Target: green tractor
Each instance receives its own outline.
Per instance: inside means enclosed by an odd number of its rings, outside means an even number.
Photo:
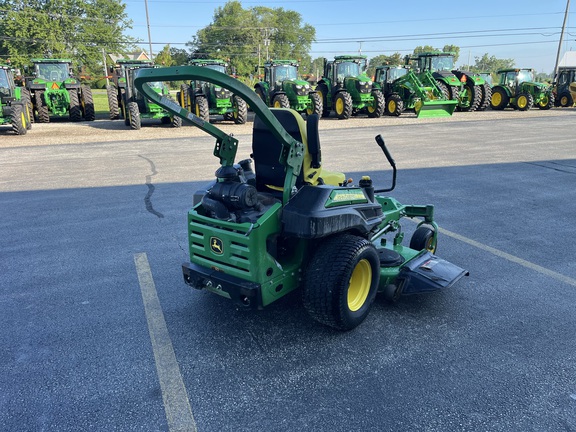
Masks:
[[[15,85],[13,72],[10,66],[0,64],[0,125],[11,124],[12,131],[18,135],[24,135],[32,126],[30,111],[30,97],[28,91],[24,88]]]
[[[413,57],[407,56],[406,63],[415,61],[419,72],[418,76],[422,79],[422,74],[426,72],[430,72],[447,98],[458,101],[457,109],[461,111],[481,111],[486,109],[490,102],[491,94],[491,88],[484,78],[478,74],[468,71],[464,71],[455,69],[454,60],[456,54],[449,52],[434,51],[430,52],[421,53]]]
[[[555,105],[562,107],[570,107],[574,106],[575,100],[570,91],[570,84],[576,83],[576,67],[567,67],[563,66],[559,68],[557,77],[555,81],[555,87],[554,91],[555,97]]]
[[[417,117],[446,117],[452,115],[458,101],[449,100],[438,86],[431,74],[427,71],[420,74],[420,78],[409,68],[401,66],[378,66],[375,70],[375,85],[379,85],[383,92],[386,102],[385,113],[390,116],[399,116],[406,110],[414,111]]]
[[[196,115],[206,121],[210,121],[210,115],[222,115],[225,120],[232,120],[237,124],[242,124],[246,123],[248,114],[247,106],[244,100],[238,96],[221,87],[206,82],[198,81],[192,81],[188,84],[182,84],[180,91],[176,96],[181,106],[195,112]],[[190,65],[195,66],[204,67],[224,73],[228,75],[228,63],[222,60],[217,60],[211,59],[201,60],[197,59],[192,61]]]
[[[264,81],[260,82],[255,85],[255,91],[260,98],[270,107],[281,108],[291,108],[300,113],[313,114],[321,115],[323,110],[323,105],[321,96],[314,90],[313,90],[308,82],[298,78],[298,69],[299,65],[296,60],[270,60],[263,65],[264,71]]]
[[[535,104],[540,109],[546,110],[554,106],[555,100],[552,86],[535,82],[533,69],[521,68],[514,69],[504,69],[498,71],[499,79],[499,83],[493,87],[492,91],[491,106],[492,110],[502,110],[509,106],[522,111],[530,110]]]
[[[32,77],[27,77],[25,85],[30,94],[37,121],[43,123],[50,122],[50,115],[60,117],[69,116],[70,120],[76,122],[84,120],[89,121],[95,121],[95,111],[92,93],[89,86],[81,84],[72,74],[71,59],[32,59],[34,71]]]
[[[111,120],[119,119],[124,117],[124,111],[122,108],[122,103],[126,89],[126,69],[130,68],[147,67],[152,67],[154,62],[147,60],[142,60],[120,59],[110,69],[110,77],[112,82],[106,86],[110,117]]]
[[[323,109],[322,117],[328,117],[333,109],[339,119],[347,119],[352,115],[365,111],[369,117],[378,118],[383,114],[385,107],[385,98],[380,89],[376,87],[366,73],[367,65],[366,56],[343,55],[335,57],[333,61],[325,61],[323,76],[317,86],[317,91],[322,95]]]
[[[436,249],[439,229],[434,220],[433,205],[406,205],[383,193],[393,190],[396,180],[396,165],[380,134],[375,139],[392,168],[392,187],[376,188],[369,177],[364,175],[356,186],[342,173],[328,171],[322,165],[317,115],[309,115],[305,121],[295,109],[270,108],[246,85],[226,75],[207,68],[189,66],[137,70],[135,86],[152,100],[216,138],[214,154],[220,161],[215,180],[205,189],[196,193],[187,220],[190,261],[182,265],[184,281],[194,289],[202,289],[229,299],[241,309],[262,309],[295,290],[299,289],[306,310],[318,322],[340,330],[350,330],[366,319],[378,291],[391,301],[402,295],[433,291],[451,286],[468,272],[432,254]],[[167,80],[174,81],[184,79],[207,81],[223,87],[245,99],[255,114],[252,137],[251,158],[235,162],[238,146],[237,139],[154,92],[148,83]],[[402,245],[404,236],[400,220],[405,217],[419,219],[409,245]]]
[[[156,69],[154,66],[148,67],[141,66],[136,68],[125,68],[125,79],[126,85],[121,105],[123,113],[125,125],[135,130],[141,129],[142,123],[142,118],[147,119],[160,119],[162,124],[170,124],[175,128],[179,128],[182,124],[182,119],[169,113],[160,105],[152,101],[134,86],[134,77],[136,72],[141,69]],[[168,88],[164,81],[156,81],[148,84],[148,87],[157,94],[159,98],[173,101]]]

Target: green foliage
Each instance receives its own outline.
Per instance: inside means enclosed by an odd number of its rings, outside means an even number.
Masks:
[[[487,52],[481,57],[475,57],[475,64],[470,67],[471,71],[476,72],[487,72],[496,73],[498,70],[503,69],[513,68],[515,63],[514,59],[499,59],[494,56],[489,56]]]
[[[369,66],[367,72],[368,76],[373,76],[375,73],[375,67],[383,65],[404,65],[404,59],[401,53],[397,52],[389,56],[385,55],[379,55],[374,57],[370,59]]]
[[[176,64],[170,53],[170,47],[171,46],[167,45],[155,56],[154,61],[156,65],[168,67]]]
[[[36,57],[47,57],[72,58],[75,68],[82,67],[83,73],[99,76],[103,75],[102,64],[102,49],[106,52],[121,52],[132,48],[135,40],[122,34],[132,25],[126,14],[125,7],[121,0],[0,0],[0,13],[4,16],[0,23],[0,34],[7,37],[0,40],[0,56],[9,57],[14,67],[21,67],[29,63],[30,59]]]
[[[455,64],[459,57],[460,51],[460,47],[459,47],[455,45],[446,45],[441,49],[433,47],[429,45],[424,45],[426,46],[417,46],[414,50],[414,55],[420,54],[425,52],[438,51],[447,52],[451,52],[455,54],[454,59]]]
[[[170,55],[171,56],[174,63],[172,64],[179,66],[188,64],[192,58],[190,53],[188,51],[184,49],[175,48],[171,47],[169,51]]]
[[[299,13],[281,8],[256,7],[244,9],[239,1],[233,0],[216,9],[214,15],[212,23],[197,32],[196,36],[187,45],[193,49],[193,58],[207,58],[230,59],[231,66],[235,67],[239,75],[248,75],[253,72],[260,58],[261,63],[266,60],[266,55],[271,58],[294,58],[300,61],[302,70],[308,70],[311,65],[311,59],[308,53],[315,36],[315,29],[307,24],[301,25],[302,18]]]

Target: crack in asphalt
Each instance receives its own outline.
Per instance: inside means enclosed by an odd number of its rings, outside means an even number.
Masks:
[[[155,186],[152,183],[152,177],[156,175],[157,173],[155,165],[153,161],[141,155],[137,156],[147,161],[150,165],[152,172],[150,175],[146,175],[145,180],[146,178],[146,186],[148,187],[148,191],[144,199],[145,204],[147,211],[161,219],[165,217],[163,214],[155,210],[152,203],[151,198],[155,190]]]

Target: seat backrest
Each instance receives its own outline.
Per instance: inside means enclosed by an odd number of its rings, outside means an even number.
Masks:
[[[256,176],[256,188],[261,191],[267,191],[274,190],[279,191],[283,190],[285,175],[285,167],[279,161],[282,145],[259,117],[255,117],[253,128],[252,149],[252,154]],[[300,114],[292,109],[282,108],[272,108],[271,111],[281,124],[292,137],[304,145],[304,157],[302,170],[299,174],[295,185],[299,187],[305,183],[317,185],[320,173],[319,162],[320,151],[318,142],[314,159],[308,150],[308,143],[306,125]],[[317,120],[314,124],[317,131]]]

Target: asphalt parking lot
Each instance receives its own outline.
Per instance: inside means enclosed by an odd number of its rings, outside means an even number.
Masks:
[[[470,275],[450,289],[428,295],[405,297],[394,305],[377,300],[366,322],[346,334],[321,326],[308,317],[296,292],[260,312],[241,312],[225,299],[188,288],[182,280],[181,263],[187,260],[186,215],[194,192],[211,179],[218,165],[212,153],[213,138],[180,130],[175,138],[170,129],[144,128],[133,138],[99,140],[99,131],[111,129],[105,121],[79,124],[84,138],[70,142],[52,142],[33,127],[35,141],[22,145],[0,135],[0,430],[5,431],[427,431],[576,431],[576,138],[575,131],[576,107],[544,115],[502,112],[497,119],[471,115],[464,121],[359,123],[334,122],[334,127],[321,131],[324,165],[358,180],[362,174],[370,174],[377,185],[389,183],[389,172],[373,136],[382,133],[399,167],[398,185],[392,195],[404,203],[434,203],[441,232],[438,255],[470,271]],[[249,153],[248,135],[241,129],[239,157]]]

